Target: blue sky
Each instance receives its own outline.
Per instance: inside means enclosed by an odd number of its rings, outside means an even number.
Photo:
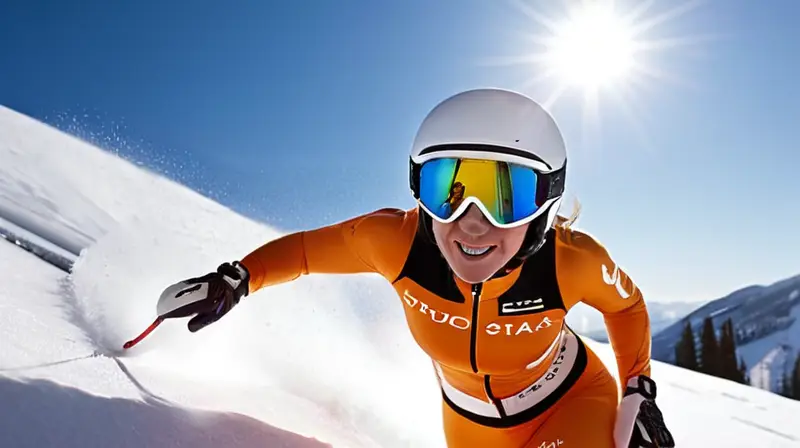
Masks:
[[[407,187],[407,152],[417,125],[436,102],[460,90],[486,85],[522,90],[544,103],[556,87],[553,82],[525,83],[543,72],[539,66],[498,66],[484,63],[492,57],[528,54],[539,49],[523,36],[547,31],[509,1],[462,0],[383,2],[209,2],[205,1],[63,2],[30,0],[5,3],[0,12],[0,104],[81,135],[165,173],[243,213],[290,231],[319,226],[385,206],[412,207]],[[569,145],[568,198],[578,197],[584,207],[580,226],[597,237],[654,301],[712,299],[750,283],[768,283],[800,272],[800,221],[797,134],[800,127],[800,35],[791,19],[800,15],[800,4],[791,0],[753,2],[742,0],[708,0],[643,32],[643,39],[686,38],[692,43],[642,54],[642,62],[671,78],[646,77],[627,88],[626,102],[615,101],[617,88],[601,92],[597,119],[584,120],[580,90],[568,90],[551,106]],[[657,0],[644,17],[655,17],[685,2]],[[540,0],[532,5],[557,20],[564,11]],[[617,1],[623,11],[633,2]]]

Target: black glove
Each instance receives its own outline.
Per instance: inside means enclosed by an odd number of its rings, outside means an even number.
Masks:
[[[196,314],[188,323],[188,331],[195,332],[215,322],[230,311],[241,299],[249,294],[249,273],[243,265],[238,262],[220,264],[216,271],[200,277],[184,280],[166,288],[159,299],[157,306],[157,313],[163,319],[187,317]]]
[[[656,393],[656,385],[654,381],[645,375],[640,375],[629,380],[622,400],[619,406],[615,429],[615,440],[617,448],[675,448],[675,443],[672,435],[665,425],[662,414],[655,403]]]

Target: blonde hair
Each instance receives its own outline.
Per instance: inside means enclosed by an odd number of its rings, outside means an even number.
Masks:
[[[568,218],[558,213],[553,225],[554,228],[560,228],[564,229],[569,230],[575,222],[576,222],[581,210],[581,206],[579,202],[576,197],[573,201],[573,208],[572,212]]]

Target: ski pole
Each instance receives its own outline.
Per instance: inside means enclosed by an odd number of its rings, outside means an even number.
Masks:
[[[133,339],[125,343],[123,346],[124,349],[129,349],[137,344],[151,333],[157,327],[163,322],[164,319],[161,315],[154,320],[152,324],[143,331],[140,335]]]

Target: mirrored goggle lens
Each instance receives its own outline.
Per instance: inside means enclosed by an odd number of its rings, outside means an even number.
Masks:
[[[442,158],[426,162],[421,166],[419,182],[419,199],[425,207],[442,220],[449,219],[467,197],[474,197],[481,202],[492,217],[500,224],[511,224],[532,216],[542,204],[537,204],[537,193],[538,175],[532,168],[505,162],[482,160],[450,158]]]

